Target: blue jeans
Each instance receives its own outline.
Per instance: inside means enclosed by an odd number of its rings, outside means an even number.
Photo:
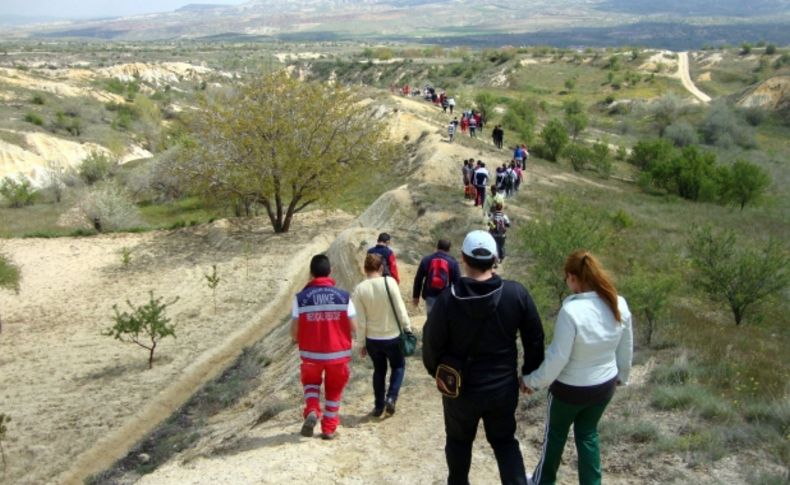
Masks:
[[[380,340],[366,339],[366,350],[372,361],[374,366],[373,380],[374,398],[374,403],[375,409],[379,410],[384,408],[385,396],[385,385],[388,362],[391,369],[389,386],[386,391],[386,398],[396,401],[404,378],[405,370],[405,359],[399,347],[399,338],[395,338],[388,340]]]

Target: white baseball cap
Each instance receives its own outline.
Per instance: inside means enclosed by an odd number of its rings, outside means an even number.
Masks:
[[[489,232],[481,230],[475,230],[468,233],[463,242],[462,251],[466,257],[479,260],[489,260],[497,257],[497,246],[493,237]]]

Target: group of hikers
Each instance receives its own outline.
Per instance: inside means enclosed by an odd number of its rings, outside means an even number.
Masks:
[[[412,284],[412,303],[425,302],[427,317],[422,336],[422,360],[442,396],[445,436],[445,452],[449,484],[468,484],[473,442],[481,419],[497,462],[502,484],[554,484],[569,430],[573,425],[580,484],[601,484],[601,468],[597,424],[619,384],[628,384],[633,345],[631,314],[595,255],[579,249],[568,256],[564,265],[565,282],[572,295],[565,299],[557,318],[551,345],[544,351],[544,327],[530,293],[521,283],[501,278],[495,270],[501,248],[491,231],[473,230],[464,237],[459,262],[451,255],[451,241],[440,238],[435,252],[422,258]],[[311,281],[294,299],[292,333],[302,358],[301,375],[305,402],[301,435],[311,437],[319,420],[324,440],[336,438],[342,394],[350,374],[348,365],[355,345],[360,356],[373,362],[373,417],[394,415],[407,363],[402,337],[412,335],[411,323],[399,287],[400,277],[390,235],[382,232],[365,256],[363,270],[366,277],[351,293],[336,287],[327,255],[315,255],[310,262]],[[519,391],[530,394],[548,388],[548,408],[541,456],[532,473],[527,474],[516,433],[516,412]],[[524,363],[518,368],[517,337],[522,341]],[[321,410],[322,385],[325,405]]]
[[[491,194],[487,196],[487,188],[491,177],[484,161],[471,158],[464,161],[462,168],[462,176],[465,197],[474,201],[474,205],[482,207],[484,220],[488,224],[489,230],[497,244],[498,250],[497,256],[500,262],[505,259],[505,243],[506,233],[511,224],[510,220],[504,212],[505,199],[512,197],[518,192],[524,179],[524,167],[529,155],[525,145],[515,147],[513,159],[497,167],[495,171],[494,182],[490,188]]]

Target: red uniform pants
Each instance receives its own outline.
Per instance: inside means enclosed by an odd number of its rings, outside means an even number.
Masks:
[[[311,362],[301,362],[301,381],[303,385],[305,401],[305,406],[302,417],[306,417],[312,412],[321,419],[321,428],[323,433],[330,434],[335,431],[339,423],[339,409],[343,391],[349,380],[350,372],[347,362],[336,364],[323,364]],[[320,403],[322,381],[324,385],[324,412],[322,413]]]

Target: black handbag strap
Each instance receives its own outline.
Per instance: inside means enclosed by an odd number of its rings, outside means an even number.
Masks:
[[[393,301],[392,296],[388,287],[387,280],[387,275],[383,275],[385,289],[387,293],[391,308],[392,308],[399,330],[399,333],[403,334],[403,330],[399,319],[398,314]]]

